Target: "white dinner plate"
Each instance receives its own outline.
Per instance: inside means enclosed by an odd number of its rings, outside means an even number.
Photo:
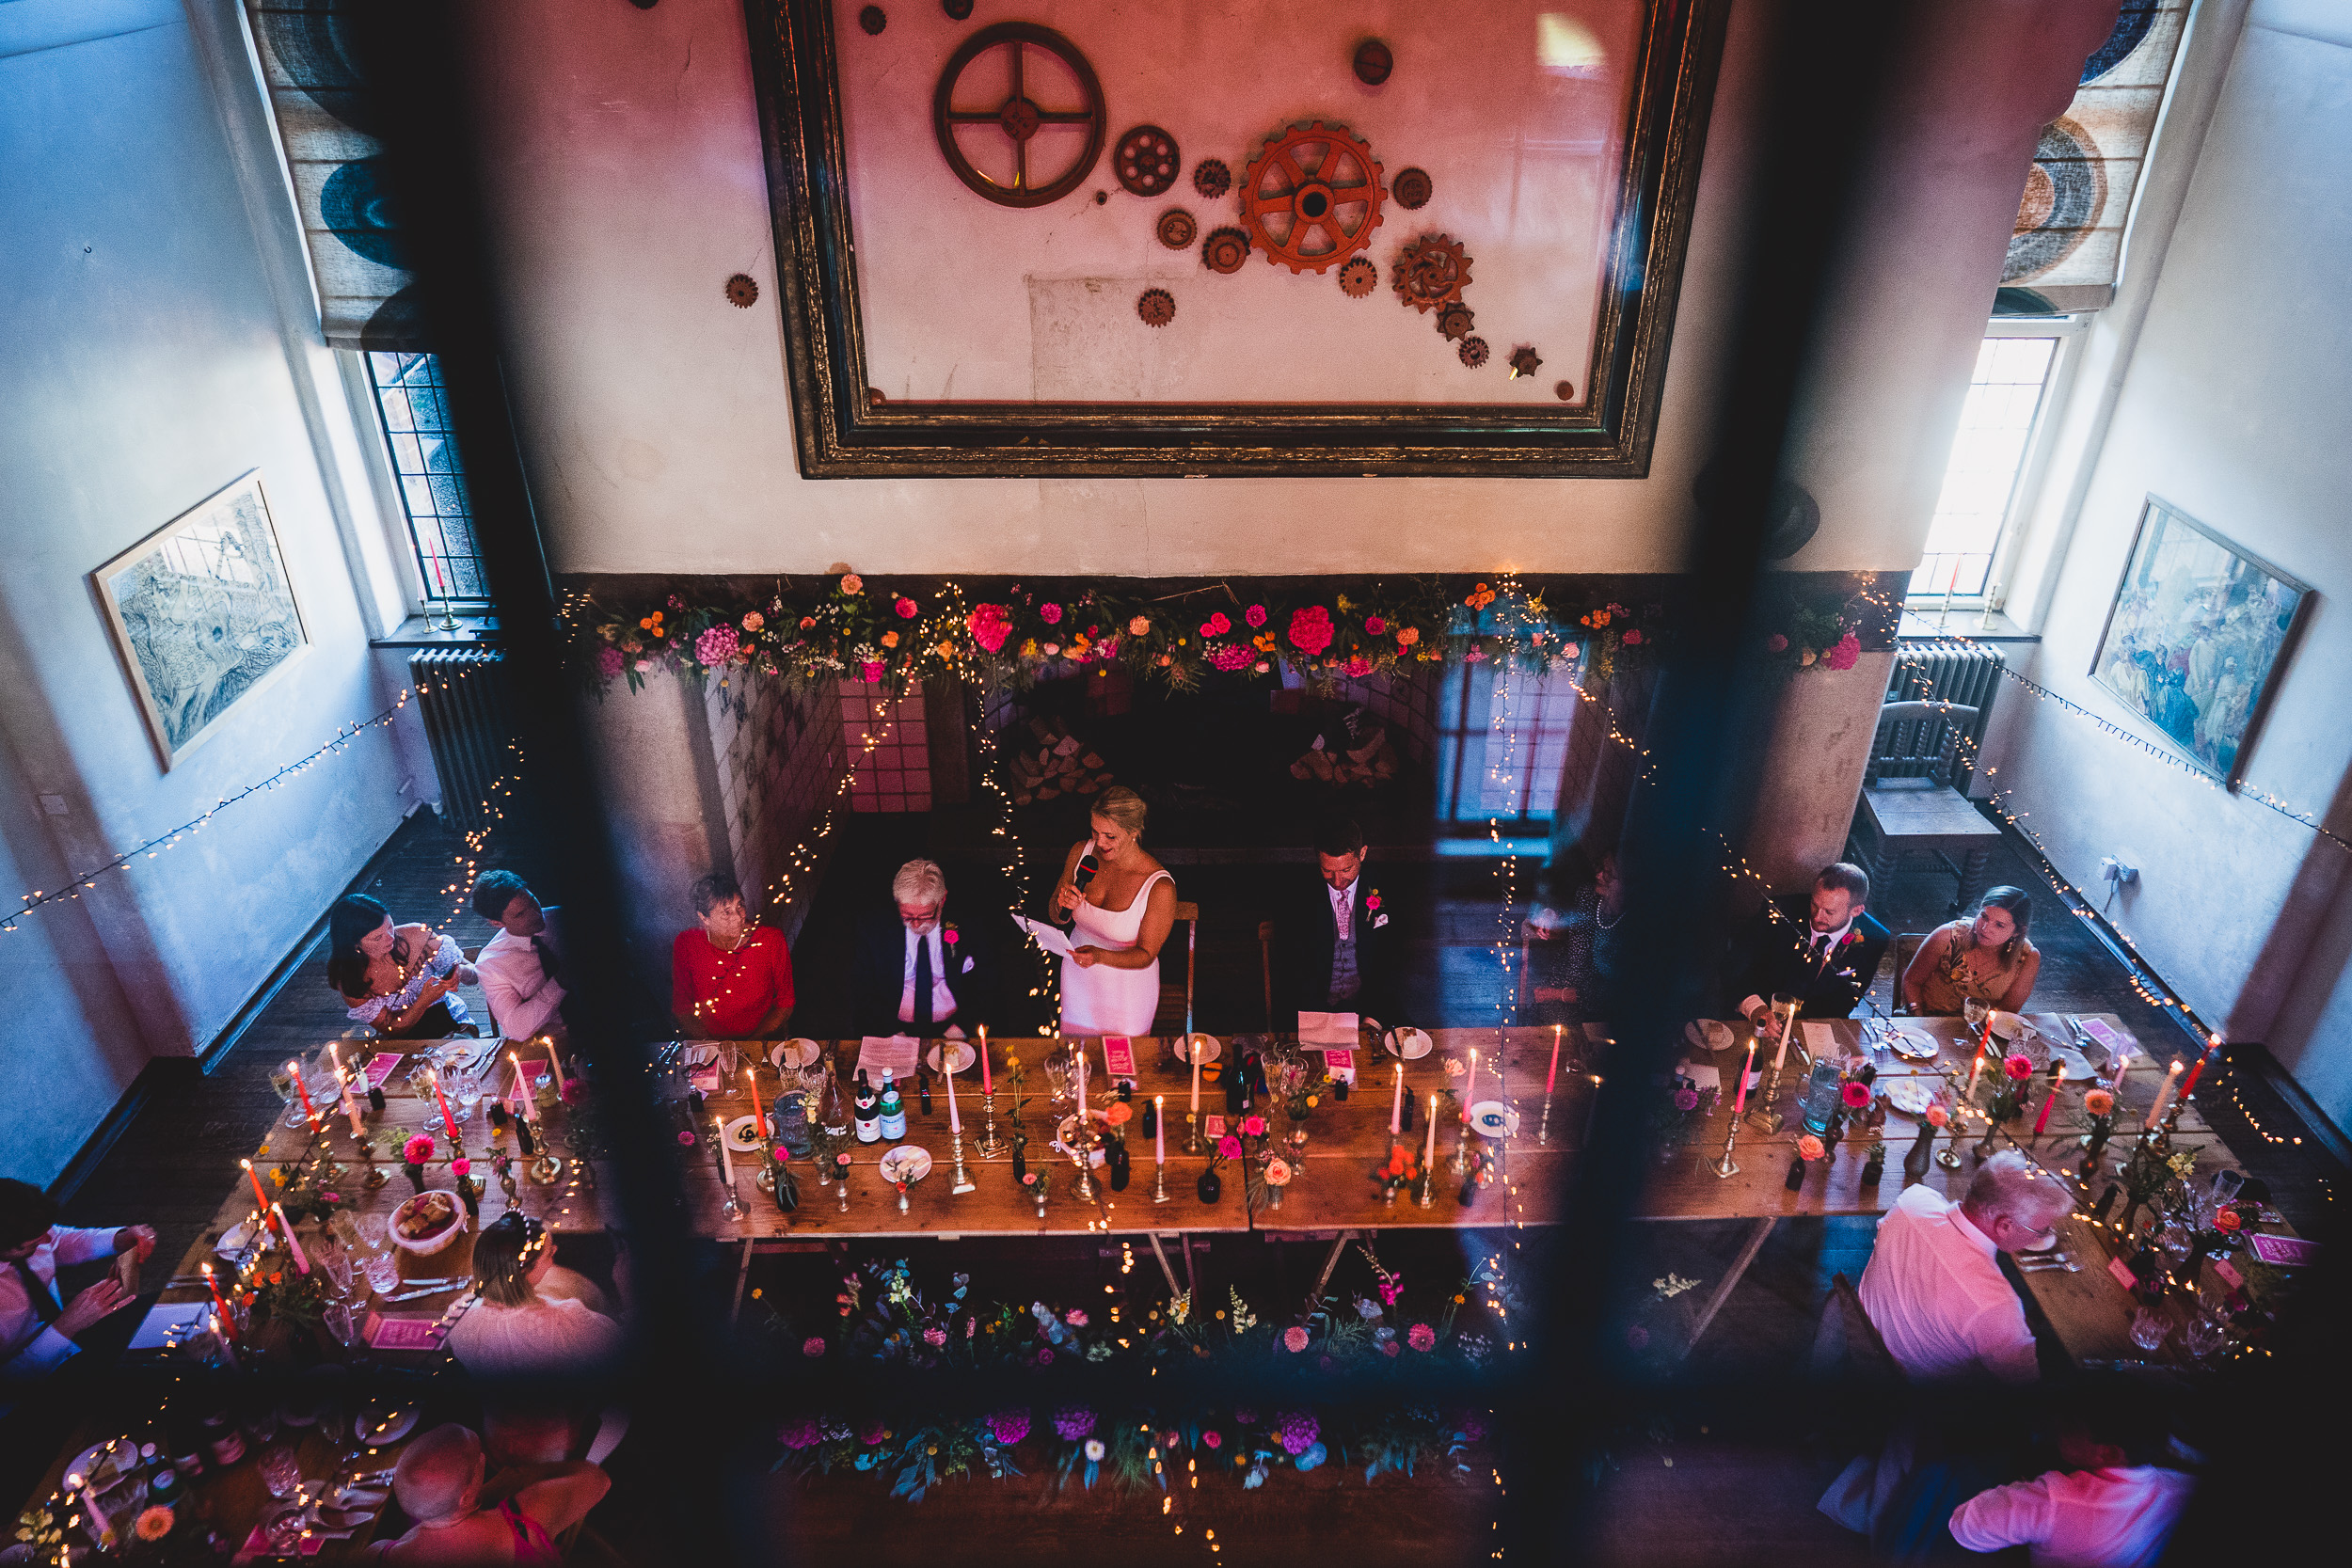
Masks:
[[[973,1045],[963,1041],[948,1042],[952,1049],[951,1055],[952,1067],[942,1068],[942,1052],[940,1044],[933,1044],[925,1059],[932,1071],[961,1073],[970,1068],[976,1059]]]
[[[1221,1054],[1221,1045],[1216,1037],[1203,1033],[1197,1033],[1189,1037],[1199,1043],[1202,1064],[1218,1060]],[[1190,1059],[1184,1043],[1185,1037],[1169,1037],[1169,1050],[1171,1057],[1179,1066],[1189,1067]]]
[[[1941,1042],[1915,1025],[1897,1024],[1888,1033],[1888,1045],[1899,1055],[1909,1059],[1921,1060],[1932,1059],[1941,1048]]]
[[[735,1118],[726,1124],[724,1131],[731,1150],[738,1153],[759,1152],[764,1141],[761,1132],[752,1116],[746,1115]]]
[[[1924,1113],[1933,1097],[1927,1084],[1915,1078],[1887,1080],[1884,1085],[1884,1100],[1891,1108],[1907,1116],[1917,1117]]]
[[[1390,1032],[1383,1042],[1390,1053],[1407,1060],[1416,1060],[1427,1055],[1433,1048],[1433,1038],[1424,1031],[1409,1027],[1401,1027]]]
[[[912,1183],[920,1180],[930,1172],[932,1166],[932,1157],[922,1148],[909,1144],[898,1146],[885,1153],[879,1164],[883,1179],[892,1182],[904,1181]]]
[[[1485,1136],[1501,1138],[1515,1134],[1519,1125],[1518,1114],[1501,1100],[1476,1101],[1470,1109],[1469,1118],[1471,1129]]]
[[[803,1037],[795,1037],[775,1043],[770,1050],[770,1062],[781,1069],[798,1070],[821,1060],[825,1048],[818,1041]]]
[[[1722,1021],[1703,1019],[1692,1021],[1686,1025],[1686,1039],[1694,1046],[1713,1052],[1720,1052],[1730,1048],[1738,1037],[1737,1030]]]
[[[418,1408],[412,1405],[398,1406],[388,1410],[372,1402],[355,1419],[354,1428],[355,1437],[361,1443],[371,1447],[380,1447],[399,1442],[414,1430],[418,1420]]]

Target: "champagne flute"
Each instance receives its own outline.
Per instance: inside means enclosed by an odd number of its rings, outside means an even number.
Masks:
[[[290,1061],[273,1065],[269,1071],[269,1082],[288,1109],[284,1124],[289,1129],[299,1129],[306,1125],[306,1118],[298,1104],[296,1086],[298,1068]]]

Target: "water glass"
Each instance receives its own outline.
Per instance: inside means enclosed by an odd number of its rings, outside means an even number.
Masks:
[[[461,1122],[470,1119],[470,1112],[483,1097],[485,1085],[482,1071],[468,1066],[455,1070],[451,1076],[451,1082],[459,1105],[458,1117]]]
[[[323,1322],[338,1342],[348,1347],[358,1343],[359,1324],[352,1307],[347,1301],[329,1302],[323,1310]]]
[[[2144,1353],[2152,1354],[2161,1348],[2170,1332],[2170,1322],[2158,1307],[2143,1307],[2135,1313],[2130,1331],[2132,1341]]]
[[[1065,1101],[1068,1097],[1069,1068],[1066,1060],[1061,1053],[1057,1051],[1047,1054],[1044,1064],[1054,1101],[1058,1102]]]
[[[378,1295],[388,1295],[398,1288],[400,1277],[400,1259],[396,1250],[385,1249],[373,1254],[364,1262],[365,1275],[372,1290]]]
[[[1990,1010],[1987,1004],[1974,997],[1964,997],[1963,1004],[1963,1018],[1971,1033],[1980,1030]]]
[[[2201,1361],[2210,1358],[2227,1346],[2229,1339],[2226,1324],[2217,1317],[2209,1312],[2201,1314],[2187,1324],[2183,1333],[2183,1346],[2193,1358]]]
[[[312,1250],[313,1260],[325,1271],[336,1296],[344,1297],[350,1294],[354,1279],[354,1261],[340,1241],[330,1237],[322,1240]]]
[[[371,1253],[386,1252],[389,1233],[389,1217],[382,1213],[369,1213],[358,1216],[356,1222],[356,1229],[359,1240]]]

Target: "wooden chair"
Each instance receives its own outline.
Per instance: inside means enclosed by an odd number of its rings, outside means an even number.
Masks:
[[[1848,854],[1880,890],[1906,853],[1929,853],[1957,878],[1954,912],[1985,884],[1985,868],[2001,832],[1949,784],[1959,741],[1980,710],[1956,704],[1906,701],[1884,703],[1852,826]],[[1888,768],[1903,769],[1905,776],[1881,778]]]
[[[1174,905],[1174,920],[1186,926],[1184,977],[1181,984],[1167,979],[1166,949],[1162,953],[1162,987],[1153,1026],[1154,1033],[1163,1037],[1182,1034],[1192,1010],[1197,973],[1197,946],[1199,904],[1181,900]]]
[[[1892,944],[1894,962],[1892,991],[1888,1012],[1902,1016],[1910,1011],[1904,992],[1902,979],[1918,950],[1924,943],[1929,933],[1911,933],[1895,934]]]
[[[1834,1275],[1829,1295],[1824,1303],[1811,1352],[1811,1370],[1814,1377],[1842,1381],[1854,1380],[1894,1387],[1901,1384],[1904,1376],[1875,1325],[1871,1323],[1853,1286],[1841,1272]]]

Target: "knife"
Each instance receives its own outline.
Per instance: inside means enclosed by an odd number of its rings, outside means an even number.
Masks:
[[[428,1288],[405,1291],[394,1294],[378,1298],[379,1302],[385,1304],[395,1304],[423,1297],[449,1292],[461,1287],[457,1283]]]

